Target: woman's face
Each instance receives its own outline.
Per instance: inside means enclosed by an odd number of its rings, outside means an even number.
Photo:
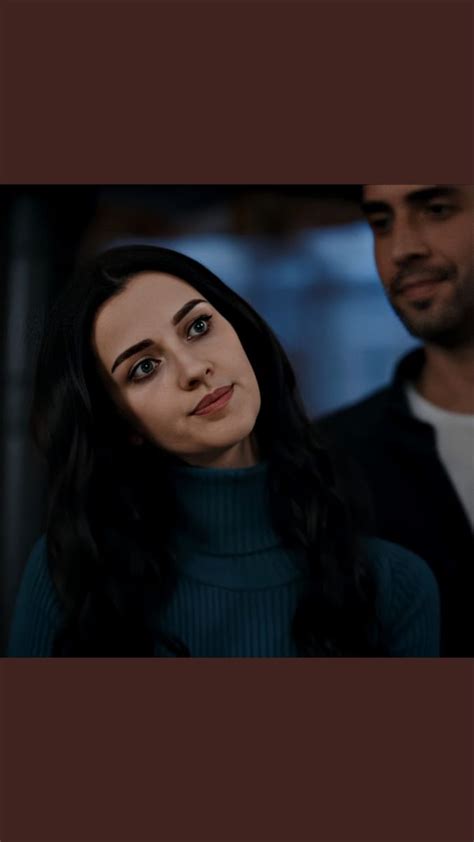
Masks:
[[[257,462],[255,438],[252,434],[261,404],[260,392],[255,375],[234,328],[195,289],[179,278],[166,274],[148,271],[135,275],[120,293],[103,304],[96,315],[93,328],[93,346],[109,391],[118,406],[132,422],[136,432],[135,441],[147,440],[193,465],[212,467],[247,467]]]

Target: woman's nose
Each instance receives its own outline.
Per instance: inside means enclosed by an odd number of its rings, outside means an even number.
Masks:
[[[198,358],[192,353],[186,353],[181,355],[178,361],[178,379],[180,387],[187,390],[193,389],[198,385],[202,383],[210,385],[210,378],[212,378],[214,367],[209,360]]]

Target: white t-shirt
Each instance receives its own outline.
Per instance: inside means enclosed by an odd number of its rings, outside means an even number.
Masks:
[[[420,420],[428,423],[434,428],[438,455],[448,474],[464,507],[473,529],[474,529],[474,415],[457,413],[442,409],[429,402],[418,393],[412,384],[406,384],[405,389],[410,408],[414,416]]]

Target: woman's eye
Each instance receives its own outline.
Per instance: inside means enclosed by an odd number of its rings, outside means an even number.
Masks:
[[[130,373],[129,379],[135,381],[143,380],[153,374],[158,366],[158,362],[152,359],[144,359],[134,367]]]
[[[211,315],[204,315],[193,321],[187,332],[187,338],[191,339],[204,334],[207,333],[210,328]]]

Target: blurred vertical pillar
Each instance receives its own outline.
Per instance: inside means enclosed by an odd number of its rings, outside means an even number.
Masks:
[[[73,268],[85,209],[84,196],[73,189],[31,188],[11,190],[2,245],[2,310],[0,318],[3,339],[2,346],[0,467],[1,506],[0,553],[0,647],[4,650],[15,597],[24,564],[35,541],[45,528],[46,470],[30,438],[29,421],[35,368],[45,313],[53,297]]]
[[[5,285],[3,318],[4,334],[2,392],[2,505],[1,629],[3,645],[11,615],[12,603],[24,562],[42,528],[45,479],[40,460],[30,440],[29,431],[29,418],[34,371],[41,328],[51,280],[52,235],[47,203],[42,199],[23,192],[11,198],[8,217],[7,238],[3,252],[4,261],[3,280]]]

